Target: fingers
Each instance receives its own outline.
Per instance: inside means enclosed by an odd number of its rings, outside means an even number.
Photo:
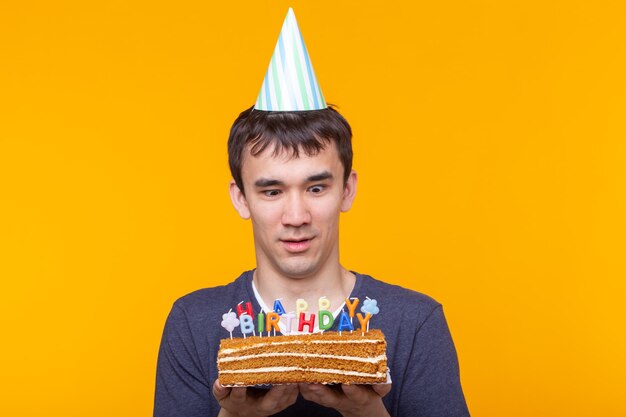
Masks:
[[[344,395],[334,391],[330,388],[321,384],[299,384],[298,386],[301,394],[306,399],[327,407],[334,408],[341,404]]]
[[[295,403],[297,400],[299,393],[300,393],[297,385],[293,385],[293,389],[291,393],[287,396],[286,401],[287,402],[289,406],[295,404]]]
[[[297,385],[275,385],[264,395],[260,401],[258,408],[261,411],[265,411],[273,414],[295,403],[298,393]]]
[[[352,415],[387,415],[381,398],[391,390],[391,384],[367,385],[352,384],[354,385],[342,384],[337,386],[333,389],[329,386],[318,384],[298,384],[301,395],[307,400],[312,401],[326,407],[333,408],[345,415],[345,413]]]
[[[349,408],[359,404],[365,406],[372,403],[373,398],[377,398],[376,403],[391,390],[391,384],[365,385],[351,385],[343,384],[332,389],[328,386],[320,384],[277,385],[273,387],[262,396],[249,396],[246,387],[223,387],[217,379],[213,385],[213,394],[219,403],[225,405],[224,401],[228,401],[229,407],[233,406],[237,409],[243,409],[251,400],[254,404],[254,409],[264,414],[274,414],[283,410],[296,402],[299,392],[306,399],[327,407],[338,409]]]
[[[389,393],[392,387],[391,384],[383,384],[361,385],[352,385],[342,384],[341,386],[344,393],[346,397],[352,401],[358,402],[367,399],[371,395],[372,391],[382,398]]]
[[[230,396],[230,400],[235,404],[244,404],[246,400],[246,387],[233,387],[231,390]]]
[[[370,386],[341,384],[342,390],[349,401],[359,404],[366,402],[372,394],[372,390]]]
[[[222,386],[219,381],[219,379],[216,379],[213,385],[213,394],[217,401],[219,402],[226,398],[229,394],[231,390],[230,388]]]

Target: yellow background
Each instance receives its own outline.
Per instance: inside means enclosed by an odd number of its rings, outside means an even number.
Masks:
[[[254,265],[250,224],[237,217],[227,195],[226,137],[234,117],[255,100],[288,6],[293,6],[327,101],[337,104],[354,128],[355,167],[361,179],[354,209],[342,218],[342,261],[344,266],[427,293],[443,303],[458,351],[465,394],[473,416],[625,416],[625,315],[626,237],[626,14],[619,1],[445,1],[441,2],[299,1],[210,2],[206,1],[4,1],[0,7],[0,381],[2,416],[138,416],[151,415],[157,350],[164,321],[174,299],[193,290],[227,282]]]

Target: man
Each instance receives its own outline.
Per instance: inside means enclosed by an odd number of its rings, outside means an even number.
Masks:
[[[233,205],[241,217],[252,221],[257,268],[245,272],[229,285],[197,291],[176,301],[166,323],[159,355],[154,416],[247,416],[418,416],[469,416],[460,384],[456,354],[440,304],[427,296],[382,282],[342,267],[339,258],[339,216],[351,208],[357,189],[357,174],[352,168],[351,127],[339,113],[326,105],[314,79],[309,78],[310,89],[319,100],[308,97],[309,103],[316,103],[310,111],[301,108],[304,91],[297,91],[291,107],[279,106],[279,111],[272,107],[277,94],[260,97],[255,106],[243,112],[233,124],[228,143],[231,173],[230,194]],[[387,337],[387,354],[392,384],[327,386],[316,384],[279,385],[267,390],[240,387],[228,388],[221,386],[217,377],[216,360],[219,340],[226,336],[218,331],[221,315],[243,300],[251,300],[254,312],[269,311],[268,302],[280,298],[286,311],[295,311],[297,299],[314,300],[327,297],[337,316],[349,296],[364,299],[375,294],[384,313],[372,320],[372,325],[381,329]],[[290,9],[283,29],[300,32]]]

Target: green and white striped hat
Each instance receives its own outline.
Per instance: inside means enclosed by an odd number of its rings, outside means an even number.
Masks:
[[[289,8],[277,43],[254,108],[263,111],[296,111],[317,110],[326,108],[327,106],[318,83],[305,45],[298,26],[293,10]]]

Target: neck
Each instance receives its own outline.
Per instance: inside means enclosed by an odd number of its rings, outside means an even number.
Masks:
[[[314,312],[318,311],[318,301],[320,297],[327,297],[331,304],[330,308],[331,312],[339,307],[350,294],[354,286],[356,278],[354,274],[344,268],[337,263],[309,276],[296,278],[284,276],[270,268],[265,268],[258,266],[254,273],[253,279],[257,290],[268,307],[272,308],[274,300],[279,299],[287,312],[296,312],[296,299],[304,299],[309,305],[308,312]]]

